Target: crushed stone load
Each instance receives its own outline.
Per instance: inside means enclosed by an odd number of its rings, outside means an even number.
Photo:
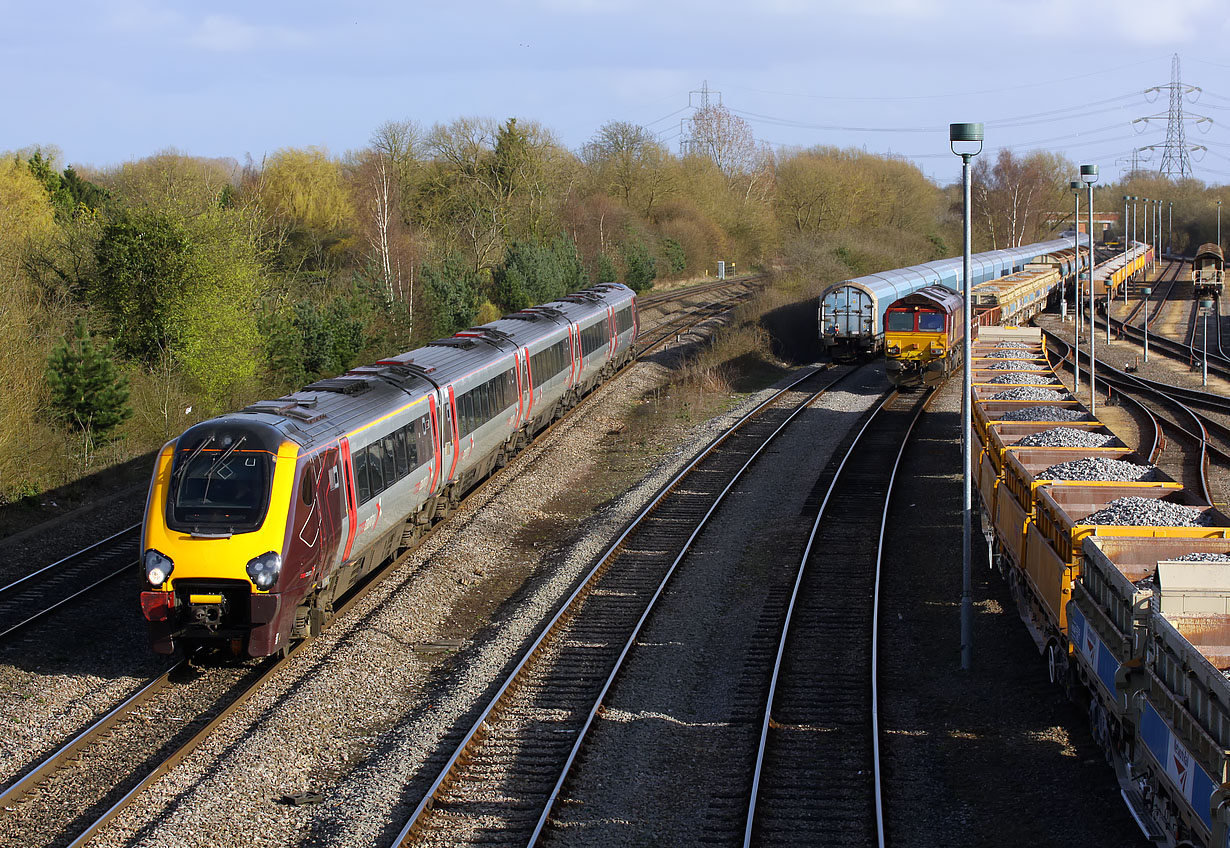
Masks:
[[[1138,589],[1145,591],[1152,591],[1154,584],[1154,577],[1152,574],[1148,576],[1133,582],[1133,585]]]
[[[1038,388],[1020,387],[991,395],[987,400],[1010,400],[1033,401],[1062,401],[1071,399],[1069,393]]]
[[[1083,410],[1063,407],[1031,406],[998,414],[997,420],[1012,421],[1058,422],[1067,421],[1085,421],[1093,419]]]
[[[986,353],[987,358],[1000,359],[1018,359],[1022,357],[1018,349],[1006,349],[1008,350],[995,349]]]
[[[1211,526],[1212,520],[1198,510],[1179,504],[1152,498],[1130,496],[1116,499],[1100,510],[1080,519],[1078,523],[1084,525],[1150,526],[1182,527]]]
[[[1040,365],[1033,360],[1021,359],[1008,359],[984,364],[985,370],[1010,370],[1026,368],[1036,368]]]
[[[1033,346],[1025,342],[1002,341],[995,345],[996,350],[1010,349],[1017,350],[1028,350]]]
[[[1080,428],[1058,427],[1044,431],[1027,435],[1017,442],[1015,446],[1030,447],[1106,447],[1118,441],[1113,435],[1100,433]]]
[[[992,384],[1055,384],[1059,382],[1045,374],[1040,373],[1022,372],[1016,372],[1015,371],[999,375],[985,382]]]
[[[1184,562],[1230,562],[1230,554],[1221,554],[1209,552],[1203,553],[1196,552],[1187,554],[1174,558],[1173,561]]]
[[[1053,465],[1038,474],[1037,479],[1055,480],[1112,482],[1136,482],[1154,480],[1160,477],[1154,465],[1143,465],[1131,462],[1103,457],[1079,458],[1078,459]]]

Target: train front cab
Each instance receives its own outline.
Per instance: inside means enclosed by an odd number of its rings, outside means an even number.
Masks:
[[[960,330],[959,312],[946,311],[940,304],[926,295],[924,290],[894,303],[885,311],[884,332],[887,376],[893,384],[901,387],[934,386],[947,377],[960,361]],[[947,293],[955,300],[956,293]]]
[[[199,424],[163,449],[156,463],[142,534],[143,571],[147,584],[140,597],[155,652],[172,653],[176,643],[230,642],[238,653],[269,654],[285,646],[296,604],[282,604],[291,575],[282,573],[292,494],[296,489],[299,446],[265,423],[245,421],[236,416]]]

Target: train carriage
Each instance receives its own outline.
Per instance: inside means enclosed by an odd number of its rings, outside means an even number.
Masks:
[[[1200,246],[1193,261],[1193,267],[1192,276],[1197,298],[1204,296],[1219,297],[1224,287],[1224,257],[1222,249],[1219,244],[1207,243]]]
[[[609,283],[308,386],[297,392],[195,425],[163,448],[156,462],[142,533],[144,571],[148,587],[140,596],[154,650],[163,653],[200,644],[228,647],[233,653],[260,656],[285,650],[291,641],[318,631],[337,597],[399,549],[413,544],[427,525],[450,512],[464,494],[537,431],[630,358],[637,333],[634,292],[625,286]]]
[[[891,304],[928,286],[939,285],[960,292],[963,285],[963,259],[956,257],[846,280],[827,287],[821,295],[818,308],[820,341],[823,349],[836,359],[849,359],[878,353],[884,346],[884,314]],[[1032,245],[971,255],[971,284],[975,285],[1026,269],[1026,265],[1052,255],[1071,251],[1073,242],[1067,239],[1059,239]]]

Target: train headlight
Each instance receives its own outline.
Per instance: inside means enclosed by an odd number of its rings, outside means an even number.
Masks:
[[[174,568],[174,564],[170,558],[153,549],[149,549],[144,553],[143,562],[147,580],[151,586],[156,588],[162,585],[170,576]]]
[[[282,562],[280,555],[275,552],[267,552],[251,560],[246,567],[247,574],[253,582],[259,589],[266,590],[273,586],[279,575]]]
[[[890,345],[885,351],[890,355],[897,356],[900,352],[900,347],[897,345]]]

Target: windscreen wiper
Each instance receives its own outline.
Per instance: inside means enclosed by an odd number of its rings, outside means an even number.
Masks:
[[[215,439],[214,435],[210,434],[192,451],[176,472],[176,478],[182,478],[186,470],[200,453]]]

